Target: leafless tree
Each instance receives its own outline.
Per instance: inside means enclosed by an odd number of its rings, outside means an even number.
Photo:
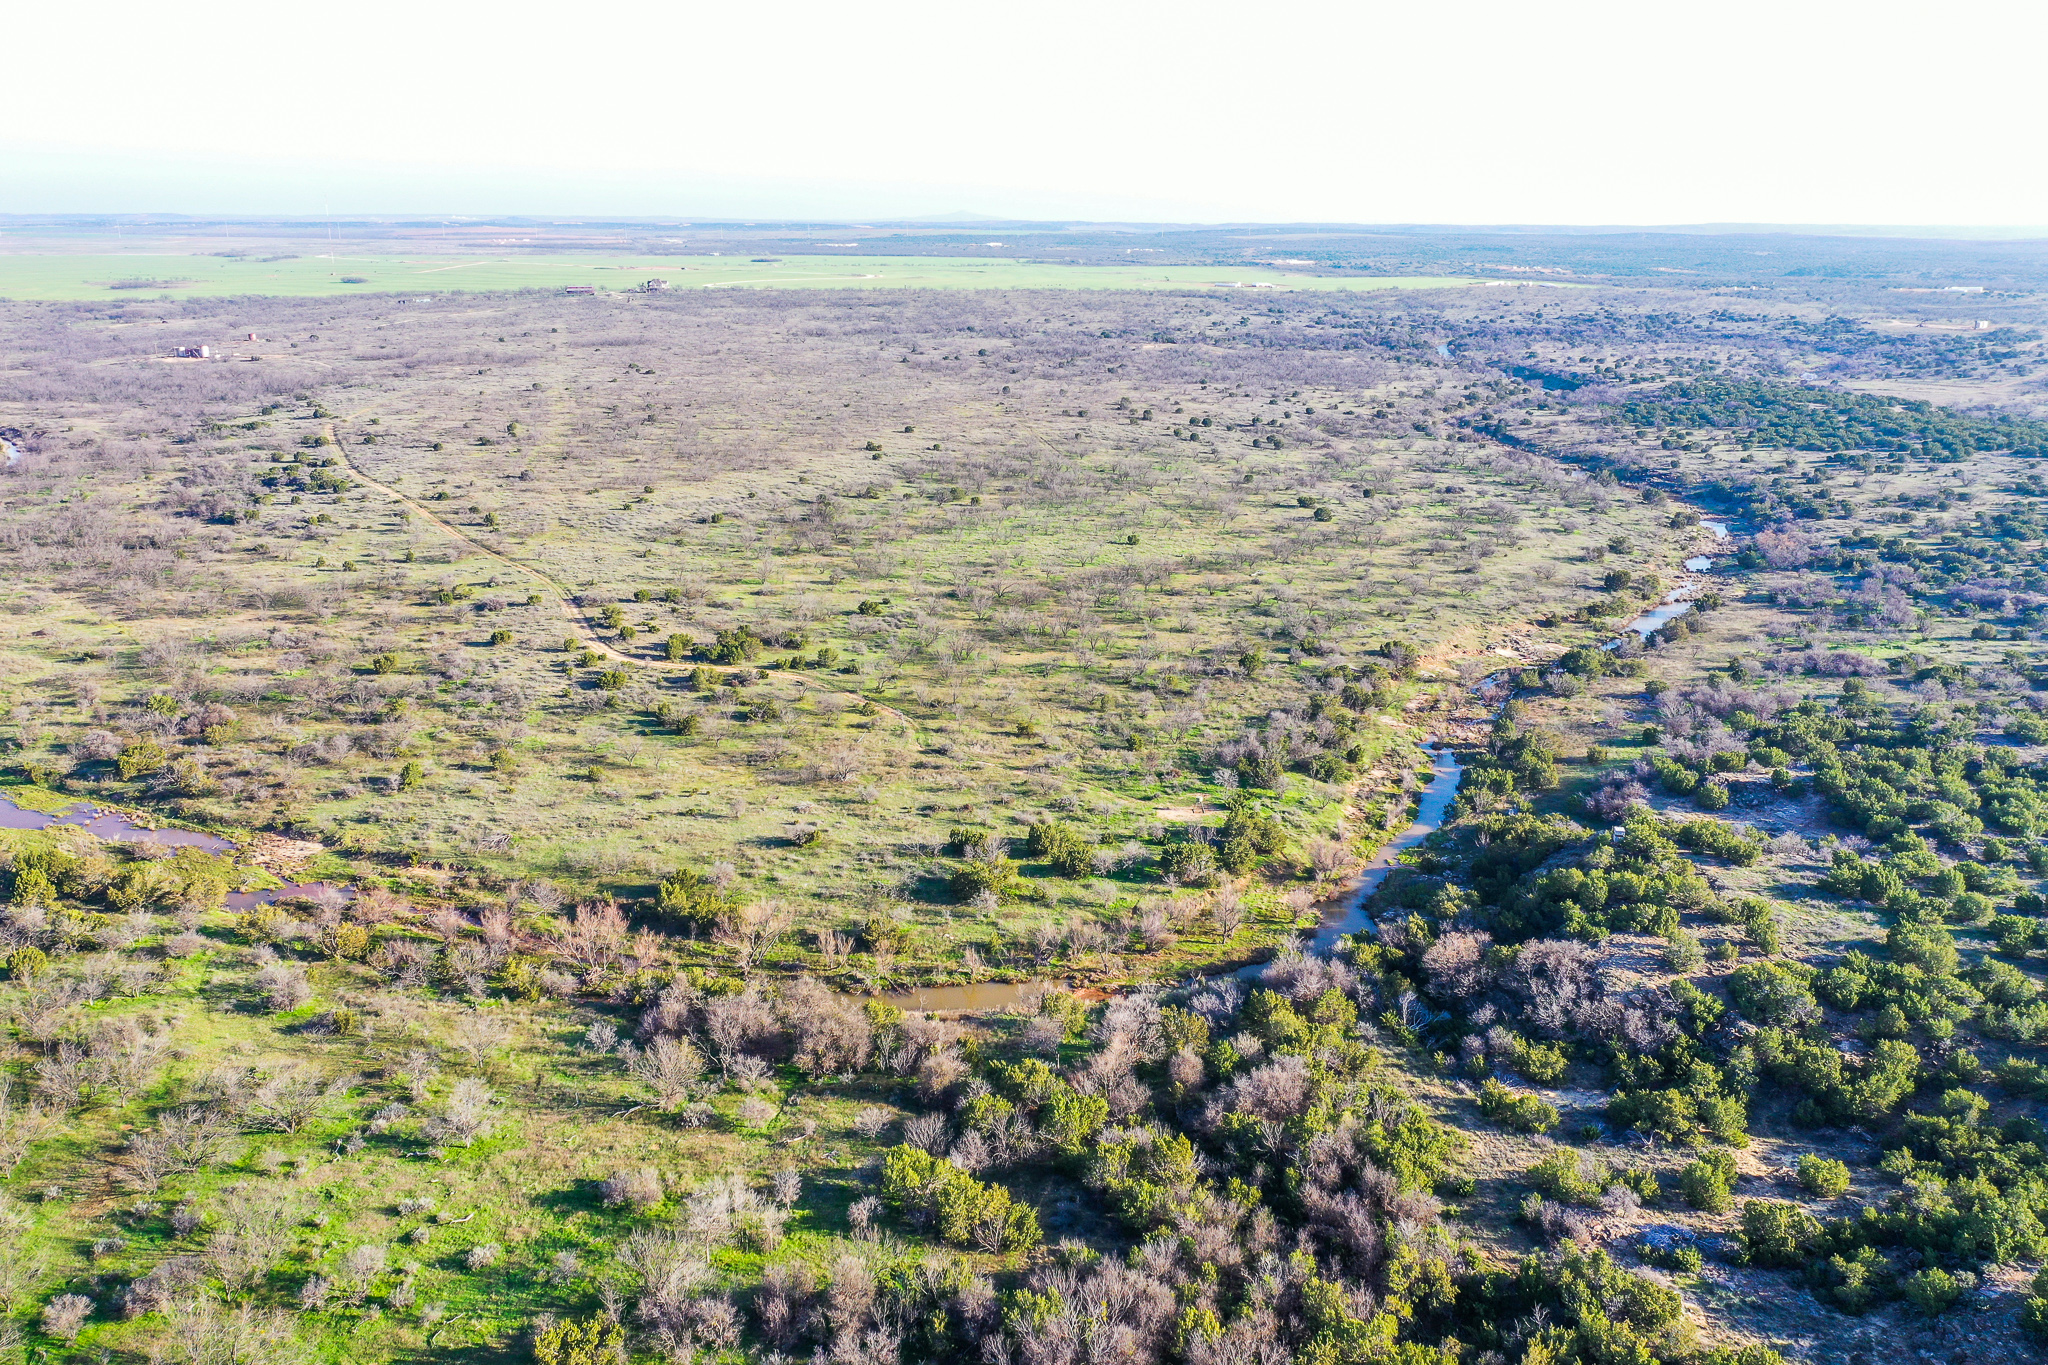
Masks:
[[[640,1286],[635,1305],[635,1316],[654,1335],[657,1345],[674,1360],[691,1360],[701,1346],[715,1350],[732,1345],[738,1336],[728,1300],[703,1288],[712,1271],[699,1245],[673,1232],[644,1229],[635,1231],[621,1247],[618,1260],[637,1276]]]
[[[130,1284],[122,1296],[122,1315],[130,1318],[152,1312],[172,1314],[180,1302],[198,1288],[206,1280],[207,1270],[204,1258],[192,1255],[178,1255],[167,1258]]]
[[[252,1127],[290,1133],[297,1132],[324,1112],[347,1091],[355,1077],[341,1076],[325,1080],[302,1064],[292,1063],[277,1068],[257,1079],[252,1088],[235,1096],[235,1105],[245,1121]]]
[[[1447,1004],[1460,1004],[1484,992],[1491,984],[1493,973],[1488,960],[1491,937],[1483,932],[1447,930],[1422,955],[1422,966],[1431,994]]]
[[[342,1259],[335,1278],[353,1302],[360,1302],[367,1294],[373,1284],[385,1271],[388,1261],[388,1247],[378,1244],[362,1244],[350,1249]]]
[[[75,1342],[94,1307],[93,1299],[77,1294],[66,1294],[55,1297],[44,1305],[41,1315],[41,1325],[44,1333],[70,1343]]]
[[[723,1175],[710,1177],[698,1185],[685,1199],[681,1222],[689,1234],[708,1242],[720,1241],[733,1237],[742,1222],[759,1212],[761,1202],[742,1173],[729,1172]]]
[[[494,1013],[482,1010],[469,1010],[457,1016],[450,1029],[450,1043],[466,1057],[472,1066],[481,1065],[486,1057],[502,1049],[513,1034],[509,1021]]]
[[[305,1213],[293,1191],[245,1184],[225,1189],[215,1202],[213,1212],[214,1229],[204,1253],[209,1271],[232,1292],[247,1288],[266,1276],[290,1251],[296,1240],[296,1227]]]
[[[1334,878],[1354,861],[1349,849],[1338,839],[1318,839],[1310,842],[1307,849],[1310,864],[1318,877],[1326,879]]]
[[[1316,957],[1290,947],[1278,954],[1261,973],[1260,984],[1295,1001],[1312,1001],[1330,989],[1346,995],[1356,986],[1356,974],[1348,965],[1337,959]]]
[[[834,993],[812,978],[800,977],[783,988],[777,1010],[793,1041],[792,1061],[812,1076],[858,1072],[866,1065],[873,1052],[873,1027],[866,1013],[852,1000]]]
[[[25,1157],[31,1146],[49,1134],[55,1128],[55,1121],[32,1102],[26,1102],[17,1095],[10,1077],[0,1072],[0,1178],[11,1175]]]
[[[1209,917],[1219,937],[1227,940],[1232,937],[1243,924],[1245,917],[1245,910],[1242,898],[1234,888],[1224,885],[1212,893],[1209,902]]]
[[[247,1304],[228,1307],[202,1295],[171,1310],[171,1327],[152,1354],[152,1365],[161,1360],[162,1365],[298,1365],[309,1358],[307,1350],[296,1336],[292,1317],[280,1311]]]
[[[1537,940],[1521,945],[1503,977],[1503,983],[1522,1003],[1526,1017],[1537,1030],[1550,1037],[1562,1036],[1571,1026],[1574,1019],[1598,994],[1598,984],[1594,974],[1595,954],[1587,945],[1567,940]]]
[[[1290,1054],[1277,1057],[1271,1062],[1247,1072],[1226,1088],[1221,1097],[1223,1105],[1231,1111],[1283,1122],[1302,1114],[1314,1091],[1304,1058]]]
[[[628,1070],[637,1078],[654,1090],[657,1104],[669,1112],[696,1097],[700,1089],[705,1063],[703,1057],[687,1040],[659,1035],[645,1049],[632,1052],[627,1059]]]
[[[304,967],[297,963],[285,961],[274,961],[260,968],[253,978],[254,986],[263,993],[270,1009],[277,1013],[289,1012],[306,1004],[312,998],[312,990]]]
[[[749,902],[720,916],[714,938],[733,952],[737,969],[746,972],[787,933],[794,918],[793,908],[781,901],[767,899]]]
[[[703,1035],[722,1075],[730,1077],[749,1054],[748,1049],[772,1037],[778,1024],[771,1007],[759,993],[750,989],[739,994],[707,1000],[702,1007]]]
[[[477,1138],[488,1135],[493,1125],[491,1114],[497,1098],[485,1083],[475,1077],[465,1077],[456,1081],[442,1107],[441,1113],[426,1125],[425,1131],[430,1140],[451,1142],[469,1147]]]
[[[920,1148],[935,1156],[944,1156],[951,1145],[949,1127],[943,1115],[926,1113],[914,1116],[904,1123],[904,1140],[908,1145]]]
[[[817,948],[828,970],[836,970],[843,968],[853,949],[854,943],[853,937],[839,929],[821,929],[815,935]]]
[[[69,1041],[60,1043],[54,1055],[37,1060],[31,1068],[38,1096],[64,1112],[83,1106],[92,1093],[94,1072],[89,1052]]]
[[[801,1263],[780,1262],[766,1270],[754,1297],[754,1311],[764,1338],[778,1346],[792,1346],[810,1316],[810,1302],[814,1289],[809,1267]]]
[[[616,960],[627,939],[628,925],[616,902],[601,900],[578,906],[562,930],[562,950],[573,960],[589,967],[603,968]]]

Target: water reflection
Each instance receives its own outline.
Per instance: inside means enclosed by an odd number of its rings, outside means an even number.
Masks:
[[[1339,938],[1364,932],[1372,923],[1365,907],[1403,853],[1419,845],[1429,834],[1440,828],[1457,792],[1462,769],[1451,749],[1437,750],[1433,777],[1421,793],[1416,820],[1385,845],[1332,906],[1306,947],[1318,955],[1331,955]],[[1066,988],[1069,983],[1055,979],[927,987],[883,994],[877,998],[904,1009],[922,1011],[987,1012],[1010,1010],[1034,1012],[1046,991]],[[1249,979],[1258,976],[1266,965],[1262,962],[1236,969],[1235,975]]]
[[[58,813],[25,809],[6,797],[0,797],[0,829],[40,830],[58,826],[75,827],[109,842],[140,843],[197,848],[207,852],[223,852],[236,847],[230,840],[202,832],[175,828],[152,829],[138,825],[122,813],[100,810],[89,802],[79,800]]]
[[[25,809],[9,798],[0,797],[0,829],[41,830],[57,827],[77,828],[107,842],[195,848],[208,853],[224,853],[237,847],[232,841],[205,832],[170,827],[153,829],[139,825],[121,812],[101,810],[85,800],[74,801],[61,811],[51,812]],[[277,887],[229,894],[225,902],[229,909],[242,910],[283,899],[333,894],[353,899],[353,890],[327,882],[285,883]]]
[[[1386,845],[1366,867],[1337,908],[1324,918],[1308,948],[1319,956],[1333,954],[1338,938],[1365,932],[1371,921],[1366,909],[1371,898],[1397,862],[1399,855],[1419,845],[1427,836],[1440,828],[1457,793],[1462,767],[1449,747],[1437,750],[1434,776],[1421,794],[1416,820]]]

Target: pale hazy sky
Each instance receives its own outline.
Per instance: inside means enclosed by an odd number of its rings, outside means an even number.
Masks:
[[[1926,5],[1739,0],[1681,5],[1589,0],[1436,4],[1071,0],[999,7],[907,0],[708,5],[627,0],[583,7],[375,0],[345,5],[114,0],[13,10],[0,117],[0,212],[419,213],[870,218],[958,211],[1039,218],[1391,222],[2048,224],[2040,61],[2048,13],[2041,4]]]

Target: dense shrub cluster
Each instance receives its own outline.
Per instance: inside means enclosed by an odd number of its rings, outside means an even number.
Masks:
[[[1983,1040],[2030,1043],[2048,1036],[2048,1002],[2027,967],[2048,941],[2048,900],[2021,879],[2048,866],[2034,839],[2048,829],[2048,772],[2012,749],[1978,741],[1981,713],[1937,699],[1976,684],[1953,666],[1916,662],[1906,670],[1921,703],[1888,705],[1850,669],[1838,705],[1724,681],[1658,692],[1662,745],[1638,768],[1611,770],[1585,804],[1610,830],[1597,834],[1530,802],[1556,781],[1555,747],[1510,704],[1469,769],[1457,817],[1415,867],[1391,876],[1375,904],[1379,932],[1351,955],[1398,1007],[1381,1012],[1382,1026],[1474,1080],[1479,1115],[1506,1128],[1540,1134],[1559,1122],[1554,1106],[1507,1083],[1514,1075],[1555,1085],[1569,1067],[1600,1070],[1608,1087],[1607,1130],[1648,1134],[1698,1150],[1667,1191],[1567,1147],[1530,1167],[1524,1221],[1546,1239],[1584,1242],[1590,1215],[1671,1199],[1711,1214],[1737,1205],[1732,1147],[1746,1145],[1750,1112],[1768,1104],[1802,1127],[1855,1126],[1877,1138],[1892,1191],[1838,1216],[1777,1200],[1742,1200],[1739,1260],[1800,1273],[1824,1302],[1852,1314],[1895,1300],[1932,1315],[1968,1299],[1986,1268],[2048,1252],[2048,1136],[2030,1116],[1993,1117],[1985,1082],[2012,1096],[2048,1096],[2048,1067],[2026,1060],[1980,1063]],[[1814,963],[1780,957],[1785,924],[1769,900],[1716,893],[1701,866],[1752,867],[1786,849],[1726,819],[1664,819],[1645,808],[1650,783],[1714,808],[1703,792],[1764,768],[1780,792],[1808,786],[1861,838],[1834,841],[1815,889],[1877,908],[1888,922],[1883,945]],[[1696,944],[1678,980],[1618,996],[1597,973],[1594,945],[1616,932],[1665,935],[1683,960],[1688,918],[1739,925],[1759,956],[1735,961],[1709,981],[1685,979],[1701,965]],[[1854,1183],[1845,1163],[1811,1154],[1797,1163],[1798,1184],[1816,1200],[1840,1200]],[[1966,952],[1953,927],[1987,927],[1997,956]],[[1699,1265],[1699,1252],[1658,1248],[1651,1260]]]
[[[1618,405],[1617,420],[1655,431],[1716,431],[1749,445],[1816,451],[1875,449],[1906,453],[1917,448],[1930,457],[1956,459],[1977,451],[2006,450],[2028,455],[2048,454],[2048,426],[2014,416],[1967,417],[1924,401],[1755,381],[1699,379],[1677,381]]]
[[[1001,1339],[1012,1360],[1055,1360],[1055,1343],[1115,1326],[1125,1359],[1207,1361],[1257,1357],[1336,1362],[1382,1357],[1447,1365],[1461,1348],[1497,1349],[1512,1321],[1543,1308],[1545,1360],[1618,1350],[1641,1362],[1690,1358],[1671,1334],[1681,1316],[1678,1296],[1634,1277],[1597,1252],[1500,1265],[1459,1244],[1439,1221],[1436,1197],[1468,1188],[1454,1169],[1456,1135],[1404,1095],[1359,1033],[1360,1012],[1378,1002],[1384,983],[1311,958],[1278,961],[1249,995],[1228,981],[1198,988],[1177,1005],[1155,996],[1126,997],[1104,1008],[1089,1028],[1089,1045],[1063,1069],[1038,1058],[988,1057],[945,1093],[951,1114],[928,1148],[900,1147],[889,1153],[883,1187],[908,1216],[947,1220],[947,1200],[993,1245],[997,1210],[967,1170],[1037,1165],[1095,1190],[1137,1247],[1120,1263],[1065,1247],[1002,1300]]]

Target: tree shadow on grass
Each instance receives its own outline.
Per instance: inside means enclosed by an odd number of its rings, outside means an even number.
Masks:
[[[517,1334],[503,1341],[454,1345],[434,1344],[392,1353],[388,1358],[392,1365],[413,1362],[436,1365],[509,1365],[513,1362],[525,1365],[533,1359],[531,1347],[522,1334]]]
[[[604,1207],[598,1179],[578,1179],[566,1185],[546,1190],[531,1197],[530,1201],[534,1208],[546,1211],[562,1218],[585,1214],[606,1218],[612,1213]]]

